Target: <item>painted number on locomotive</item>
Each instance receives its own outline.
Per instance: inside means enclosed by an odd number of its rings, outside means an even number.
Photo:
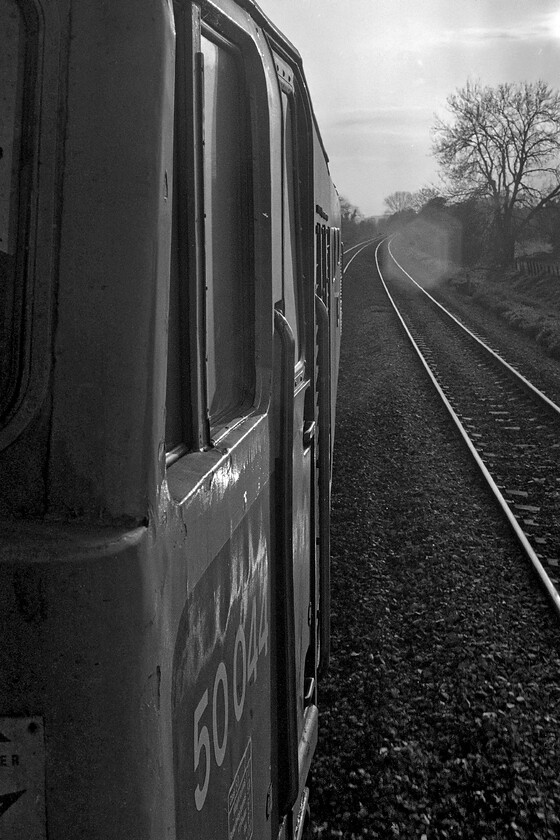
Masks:
[[[260,654],[264,651],[264,657],[268,652],[268,636],[269,632],[267,599],[265,591],[262,597],[259,613],[259,625],[257,634],[257,597],[253,599],[250,617],[249,640],[247,645],[246,629],[243,623],[238,628],[234,645],[232,663],[231,698],[232,702],[230,707],[230,682],[228,678],[228,670],[223,660],[217,666],[213,681],[211,710],[208,708],[210,703],[210,693],[208,687],[203,693],[195,709],[193,719],[194,748],[193,755],[195,775],[200,766],[205,766],[203,785],[197,784],[194,793],[195,804],[198,811],[204,807],[210,781],[212,753],[217,767],[222,767],[227,749],[231,706],[236,721],[239,722],[243,713],[247,685],[257,680],[258,662]]]

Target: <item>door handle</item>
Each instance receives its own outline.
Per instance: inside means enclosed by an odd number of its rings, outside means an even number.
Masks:
[[[311,444],[315,437],[316,429],[316,423],[314,420],[304,424],[303,433],[303,444],[304,448],[308,448]]]
[[[329,326],[329,313],[323,301],[316,295],[316,311],[319,351],[319,380],[318,384],[319,400],[319,444],[318,448],[319,474],[319,537],[320,549],[319,588],[320,592],[319,629],[320,651],[318,670],[320,675],[324,674],[328,666],[330,651],[330,505],[331,489],[330,485],[331,465],[331,439],[329,433],[331,418],[331,384]]]
[[[293,333],[287,320],[279,310],[275,309],[274,323],[280,351],[278,392],[279,404],[280,450],[276,459],[277,527],[278,550],[274,562],[274,589],[277,606],[278,639],[282,639],[282,644],[278,645],[277,666],[283,674],[278,687],[278,725],[285,738],[279,759],[278,799],[280,814],[288,813],[296,801],[299,789],[297,698],[295,656],[295,622],[293,560],[293,456],[294,434],[294,386],[295,342]]]
[[[309,704],[313,697],[315,689],[315,678],[311,677],[307,677],[305,680],[304,689],[304,703]]]

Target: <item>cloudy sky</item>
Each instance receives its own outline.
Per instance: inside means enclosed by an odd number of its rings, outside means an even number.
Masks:
[[[560,89],[560,0],[257,0],[262,9],[296,46],[302,56],[314,107],[330,159],[331,173],[340,193],[368,215],[384,213],[383,198],[398,190],[411,190],[437,183],[437,169],[431,154],[430,130],[436,113],[444,117],[446,97],[471,79],[487,84],[543,79]]]

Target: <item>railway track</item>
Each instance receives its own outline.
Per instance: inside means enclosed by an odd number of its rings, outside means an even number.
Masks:
[[[353,260],[357,257],[367,248],[379,239],[379,237],[373,237],[375,238],[370,238],[354,245],[344,249],[345,263],[343,270],[343,275],[347,272]]]
[[[543,584],[558,614],[560,609],[560,408],[502,358],[497,350],[489,346],[461,323],[413,279],[392,254],[389,244],[386,240],[376,246],[376,264],[385,290],[409,338],[443,401]]]

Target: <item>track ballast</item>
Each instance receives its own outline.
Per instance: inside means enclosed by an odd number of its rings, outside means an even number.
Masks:
[[[560,614],[560,480],[558,468],[560,452],[560,408],[556,404],[505,361],[500,353],[463,325],[414,280],[393,255],[390,244],[385,242],[377,247],[376,256],[385,248],[384,268],[379,268],[382,281],[408,335],[465,440],[547,590],[556,609]]]
[[[373,249],[367,249],[352,264],[345,277],[343,341],[335,455],[332,544],[333,637],[330,673],[320,686],[323,710],[311,802],[315,838],[472,838],[476,840],[557,838],[560,828],[560,644],[549,606],[507,525],[409,345],[376,275]]]

